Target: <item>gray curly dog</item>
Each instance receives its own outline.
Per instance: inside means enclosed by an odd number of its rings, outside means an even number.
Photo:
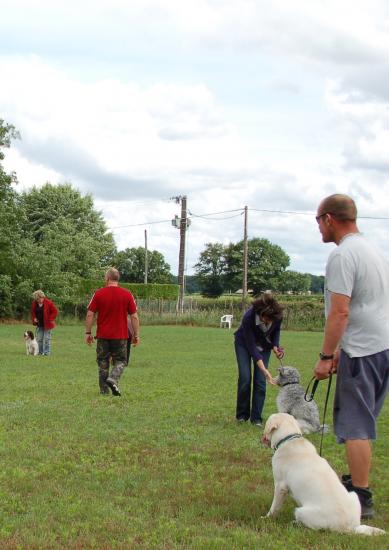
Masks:
[[[297,421],[301,429],[302,433],[306,434],[321,431],[323,426],[320,423],[320,419],[318,407],[315,401],[307,402],[304,398],[305,394],[305,390],[300,384],[300,376],[299,372],[296,368],[289,366],[282,366],[278,368],[279,375],[275,379],[276,384],[281,388],[276,400],[277,404],[278,412],[291,414]],[[328,428],[325,424],[323,429],[324,433],[328,433]]]

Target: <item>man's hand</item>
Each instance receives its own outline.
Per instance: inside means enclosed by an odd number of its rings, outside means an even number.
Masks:
[[[140,343],[140,339],[139,335],[133,335],[131,340],[131,344],[134,346],[138,345]]]
[[[90,346],[94,342],[94,338],[93,338],[92,334],[86,334],[85,337],[85,343],[89,345]]]
[[[314,371],[314,374],[317,380],[320,380],[327,379],[333,371],[333,365],[334,361],[333,359],[329,360],[323,360],[319,359],[319,360],[316,364]]]

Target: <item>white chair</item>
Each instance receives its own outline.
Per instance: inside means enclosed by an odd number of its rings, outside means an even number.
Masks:
[[[233,315],[227,314],[228,315],[223,315],[220,319],[220,328],[227,327],[230,329],[231,329],[233,317]]]

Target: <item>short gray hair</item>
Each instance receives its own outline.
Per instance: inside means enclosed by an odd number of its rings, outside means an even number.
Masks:
[[[45,298],[45,295],[43,291],[39,289],[39,290],[34,291],[32,295],[34,299],[34,300],[38,300],[40,298]]]
[[[106,271],[105,278],[106,280],[115,281],[119,281],[120,277],[120,273],[119,272],[115,267],[111,267]]]

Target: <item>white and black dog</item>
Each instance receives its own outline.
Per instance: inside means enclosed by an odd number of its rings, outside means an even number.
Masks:
[[[29,330],[24,332],[24,337],[26,348],[26,355],[32,355],[37,356],[39,353],[39,348],[38,343],[32,331]]]

